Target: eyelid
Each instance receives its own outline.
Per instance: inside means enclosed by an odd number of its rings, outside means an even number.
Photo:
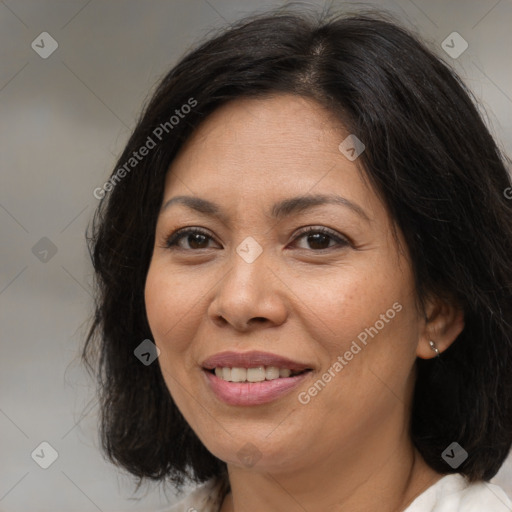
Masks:
[[[302,237],[307,234],[312,233],[321,233],[330,237],[337,242],[339,246],[344,246],[348,245],[353,247],[353,243],[347,236],[339,234],[338,232],[330,228],[323,226],[308,226],[301,229],[295,236],[293,240],[294,241]],[[322,250],[317,250],[313,252],[319,252]],[[332,248],[336,246],[330,247]]]
[[[214,241],[216,240],[209,231],[203,228],[192,226],[185,226],[187,227],[180,228],[175,231],[168,236],[165,236],[163,246],[164,248],[173,249],[177,249],[190,250],[188,249],[184,249],[175,244],[182,239],[187,235],[192,234],[201,234],[210,239]]]
[[[309,234],[313,234],[320,233],[326,235],[337,243],[333,246],[322,249],[298,249],[307,251],[318,252],[327,251],[327,250],[349,246],[354,247],[352,240],[350,238],[340,234],[336,231],[325,226],[317,226],[311,225],[299,229],[293,238],[292,243]],[[186,235],[193,234],[201,234],[211,240],[216,242],[215,237],[211,235],[209,231],[203,228],[192,226],[186,226],[178,229],[164,239],[163,248],[197,252],[202,249],[185,249],[178,246],[176,242],[181,241]],[[208,247],[205,249],[211,249]]]

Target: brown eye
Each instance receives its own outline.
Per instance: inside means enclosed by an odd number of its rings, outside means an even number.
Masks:
[[[341,247],[349,245],[348,241],[334,232],[326,228],[319,228],[311,227],[299,234],[294,240],[305,239],[310,247],[303,247],[301,248],[316,250],[316,251],[328,249],[336,246]],[[334,242],[334,244],[330,243]]]
[[[177,247],[178,248],[186,250],[191,250],[208,249],[208,242],[214,239],[204,231],[197,229],[183,229],[172,234],[166,241],[166,247],[170,249]],[[185,240],[189,247],[184,247],[181,240]]]
[[[335,232],[323,227],[318,228],[310,227],[305,230],[296,237],[294,241],[302,239],[306,240],[308,247],[299,247],[303,249],[318,251],[326,250],[335,247],[344,247],[351,244],[346,239],[340,236]],[[165,246],[170,249],[194,250],[209,249],[208,243],[214,239],[206,232],[196,228],[179,230],[172,234],[167,240]]]

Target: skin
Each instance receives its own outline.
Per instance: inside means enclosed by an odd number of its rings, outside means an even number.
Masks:
[[[172,165],[166,179],[163,204],[176,195],[198,196],[219,204],[225,217],[222,221],[175,203],[162,211],[157,222],[155,247],[146,282],[145,295],[149,324],[161,353],[158,360],[170,393],[183,415],[209,451],[228,464],[231,490],[222,504],[222,512],[291,511],[394,511],[402,509],[442,476],[429,468],[411,443],[408,431],[416,358],[436,357],[428,342],[433,339],[441,353],[453,342],[464,326],[462,311],[435,298],[428,299],[425,312],[418,310],[410,259],[404,244],[401,249],[391,234],[392,220],[383,203],[358,172],[358,161],[350,162],[337,148],[349,133],[315,101],[284,93],[262,99],[240,99],[224,105],[207,118],[186,143]],[[313,370],[299,388],[271,403],[246,407],[228,405],[218,400],[208,386],[200,367],[205,358],[224,350],[272,352],[307,364]],[[397,302],[403,307],[306,406],[299,402],[298,393],[308,390],[366,328],[372,326]],[[275,221],[266,213],[276,201],[295,196],[320,193],[341,195],[364,210],[367,220],[345,206],[327,204]],[[183,237],[174,250],[165,246],[170,233],[186,226],[202,227],[212,238]],[[351,242],[341,246],[333,238],[298,237],[300,227],[327,227]],[[254,238],[264,251],[253,263],[247,263],[235,250],[248,235]],[[256,463],[246,466],[236,454],[249,442]]]

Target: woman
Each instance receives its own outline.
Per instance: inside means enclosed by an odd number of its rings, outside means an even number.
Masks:
[[[154,94],[103,191],[90,240],[99,287],[96,316],[83,355],[88,362],[99,354],[103,447],[112,461],[141,479],[169,480],[179,488],[186,481],[202,484],[171,511],[253,512],[258,511],[499,511],[512,510],[512,504],[502,489],[488,483],[506,459],[512,442],[512,203],[504,194],[511,185],[502,156],[458,76],[411,35],[384,15],[334,16],[326,20],[307,14],[278,11],[244,20],[186,55],[165,77]]]

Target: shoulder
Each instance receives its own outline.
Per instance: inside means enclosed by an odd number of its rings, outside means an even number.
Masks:
[[[213,478],[199,486],[191,492],[184,498],[170,508],[159,512],[218,512],[223,498],[223,483],[217,479]]]
[[[415,499],[404,512],[512,512],[512,502],[502,488],[497,485],[486,482],[469,483],[462,474],[449,474],[439,480]]]

